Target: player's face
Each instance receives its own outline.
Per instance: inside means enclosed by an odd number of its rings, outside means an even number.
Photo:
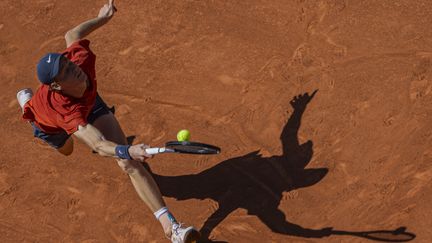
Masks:
[[[61,87],[62,92],[71,95],[75,97],[82,97],[84,93],[88,86],[88,79],[87,75],[83,72],[81,68],[75,64],[65,57],[61,57],[60,64],[60,70],[59,74],[55,78],[56,81]]]

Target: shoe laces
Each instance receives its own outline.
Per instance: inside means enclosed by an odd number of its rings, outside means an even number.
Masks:
[[[173,223],[172,226],[172,234],[174,234],[178,235],[178,229],[180,229],[182,227],[183,223]]]

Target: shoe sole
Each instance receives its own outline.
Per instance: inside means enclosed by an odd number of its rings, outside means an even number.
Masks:
[[[201,236],[199,232],[195,230],[191,230],[185,237],[185,241],[183,242],[188,243],[196,243],[200,240],[200,236]]]

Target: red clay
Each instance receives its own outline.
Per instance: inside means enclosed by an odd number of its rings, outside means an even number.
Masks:
[[[136,136],[135,141],[158,146],[169,140],[175,140],[177,131],[186,128],[192,132],[192,140],[219,145],[223,152],[217,156],[159,155],[148,161],[169,206],[179,220],[195,225],[212,240],[234,242],[364,242],[368,240],[353,232],[388,231],[368,234],[394,240],[415,238],[414,242],[430,242],[432,235],[431,201],[432,197],[432,105],[432,31],[432,4],[428,1],[347,1],[339,0],[317,1],[124,1],[116,2],[118,11],[110,23],[88,37],[97,58],[97,77],[101,96],[117,109],[116,115],[128,136]],[[73,154],[66,158],[32,138],[30,126],[20,120],[20,111],[14,95],[20,88],[38,86],[34,65],[47,51],[61,51],[66,46],[63,37],[68,29],[95,15],[104,1],[7,1],[0,1],[0,82],[2,87],[0,115],[1,140],[0,171],[0,242],[165,242],[162,230],[152,214],[139,199],[129,181],[113,159],[96,156],[83,144],[78,143]],[[313,98],[303,97],[291,104],[293,97],[318,90]],[[405,226],[407,234],[394,235],[388,233]]]

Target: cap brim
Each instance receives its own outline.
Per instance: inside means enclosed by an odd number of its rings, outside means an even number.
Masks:
[[[54,61],[53,68],[51,75],[51,79],[54,79],[58,74],[60,70],[60,62],[62,55],[58,55]]]

